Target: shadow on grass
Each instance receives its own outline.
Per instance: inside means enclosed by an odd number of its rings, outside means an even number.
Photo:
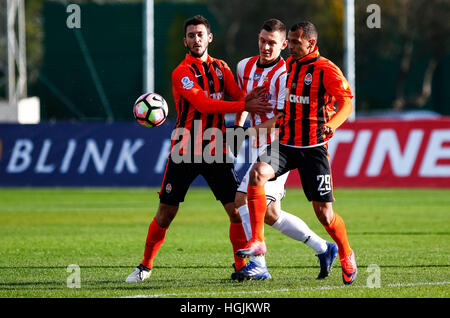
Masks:
[[[377,265],[381,268],[446,268],[450,267],[450,265],[442,265],[438,264],[434,265],[434,264],[430,265],[430,264],[426,265],[414,264],[412,265]],[[282,265],[284,266],[280,266],[274,265],[276,266],[270,266],[270,268],[275,269],[309,269],[307,268],[315,269],[319,267],[317,266],[296,266],[294,265],[290,266]],[[368,267],[370,265],[364,264],[362,264],[358,263],[358,269],[364,269]],[[340,267],[340,265],[335,263],[333,267]]]
[[[214,269],[227,269],[231,268],[230,266],[208,265],[188,265],[182,266],[178,265],[176,266],[157,266],[158,269],[162,269],[166,268],[173,269],[177,268],[182,269],[200,269],[205,268],[205,269],[209,268]],[[79,263],[80,269],[133,269],[136,265],[81,265]],[[58,265],[52,266],[16,266],[12,265],[10,266],[0,266],[0,270],[5,269],[62,269],[66,270],[67,266],[62,266]]]
[[[231,269],[230,266],[204,265],[187,265],[167,266],[161,265],[156,267],[158,270],[163,269]],[[450,264],[412,264],[408,265],[377,265],[381,268],[446,268],[450,267]],[[66,269],[68,266],[16,266],[10,265],[12,266],[0,266],[0,270],[15,269],[44,269],[42,270],[51,269]],[[133,269],[135,266],[118,265],[114,266],[106,265],[79,265],[81,269],[105,269],[105,270],[118,268],[123,269]],[[315,269],[319,268],[319,264],[315,265],[267,265],[271,268],[282,269],[288,269],[292,268],[297,269]],[[367,264],[362,264],[358,263],[358,268],[364,268],[368,266]],[[339,266],[339,264],[335,262],[334,266]]]
[[[26,282],[0,283],[0,291],[12,291],[17,290],[21,292],[25,290],[34,291],[72,291],[76,293],[77,291],[98,290],[112,290],[131,291],[156,292],[159,290],[166,290],[170,286],[173,288],[194,288],[199,286],[199,281],[201,281],[201,285],[206,288],[213,288],[223,286],[225,284],[238,286],[238,282],[223,278],[215,279],[187,280],[183,280],[178,278],[170,279],[152,279],[150,284],[146,282],[142,284],[133,284],[127,283],[123,280],[94,280],[84,281],[82,280],[80,288],[68,288],[65,283],[60,281],[34,282]]]

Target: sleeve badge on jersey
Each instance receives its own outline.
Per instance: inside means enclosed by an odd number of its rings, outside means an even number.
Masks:
[[[184,89],[189,89],[193,88],[194,84],[195,83],[191,80],[190,80],[188,76],[186,76],[182,78],[181,81],[182,84]]]

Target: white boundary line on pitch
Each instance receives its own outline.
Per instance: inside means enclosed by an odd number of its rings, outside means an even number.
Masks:
[[[177,297],[186,296],[193,297],[201,295],[213,296],[215,295],[238,294],[254,294],[287,292],[300,291],[332,290],[350,288],[350,289],[365,288],[369,288],[371,287],[365,286],[324,286],[322,287],[301,288],[295,289],[281,289],[271,290],[249,291],[244,291],[238,292],[234,291],[226,292],[214,292],[192,293],[194,294],[186,293],[171,293],[165,294],[143,295],[125,296],[120,298],[152,298]],[[450,284],[450,282],[445,281],[443,282],[431,282],[409,283],[388,284],[384,287],[411,287],[433,285],[446,285]],[[371,288],[372,289],[382,289],[380,288]]]

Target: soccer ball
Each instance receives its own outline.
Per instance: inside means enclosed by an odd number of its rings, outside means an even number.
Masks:
[[[155,127],[159,126],[164,123],[167,117],[168,113],[168,104],[161,95],[154,93],[148,93],[140,96],[136,101],[133,108],[133,114],[138,123],[146,127]]]

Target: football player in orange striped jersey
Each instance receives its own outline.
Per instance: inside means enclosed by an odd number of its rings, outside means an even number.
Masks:
[[[203,16],[196,16],[185,21],[185,34],[184,43],[189,52],[184,59],[172,73],[172,83],[177,112],[177,123],[172,139],[173,140],[159,196],[160,201],[157,212],[148,229],[143,260],[125,280],[130,283],[139,283],[149,278],[153,267],[154,258],[165,239],[167,229],[178,212],[179,204],[184,201],[185,196],[192,182],[199,175],[203,175],[218,201],[220,200],[230,219],[229,237],[234,251],[245,245],[246,239],[239,214],[234,205],[234,198],[238,183],[233,164],[226,159],[226,147],[219,144],[217,140],[225,131],[224,113],[233,113],[246,110],[252,112],[265,113],[271,109],[269,103],[257,98],[265,92],[261,89],[255,90],[245,97],[235,81],[234,76],[226,63],[219,59],[212,58],[208,53],[208,47],[213,38],[208,21]],[[235,268],[239,270],[246,265],[245,260],[235,256]],[[207,130],[214,130],[213,138],[207,139]],[[224,101],[225,94],[229,95],[235,101]],[[209,162],[210,158],[216,158],[220,160]]]
[[[287,45],[285,25],[279,19],[270,19],[264,22],[258,37],[259,55],[244,59],[238,63],[237,70],[238,82],[244,93],[248,93],[257,86],[266,86],[266,97],[273,106],[272,112],[264,114],[250,114],[251,126],[259,130],[262,134],[262,129],[266,123],[273,122],[276,116],[276,109],[284,108],[286,89],[286,80],[287,74],[285,61],[281,56],[281,52]],[[264,222],[287,236],[299,241],[303,242],[313,249],[319,257],[321,268],[318,278],[321,279],[327,277],[337,253],[337,246],[322,239],[307,226],[305,222],[296,216],[282,210],[280,204],[285,192],[284,186],[290,172],[287,172],[275,180],[266,183],[264,188],[267,201],[267,209]],[[265,255],[253,255],[246,267],[232,274],[232,278],[240,281],[249,279],[260,280],[271,278],[265,260]],[[252,230],[247,200],[247,190],[249,178],[249,169],[243,179],[236,193],[235,204],[240,214],[248,241],[252,236]],[[251,137],[252,158],[256,159],[258,153],[263,152],[272,139],[274,134],[269,133],[263,136],[259,134]],[[235,126],[243,126],[247,115],[246,111],[236,114]]]
[[[269,180],[276,179],[292,169],[297,169],[300,175],[304,193],[312,205],[317,217],[329,234],[337,244],[342,270],[343,284],[352,284],[357,275],[357,267],[354,252],[351,248],[347,236],[346,227],[343,220],[333,209],[332,205],[334,201],[331,169],[328,158],[327,143],[335,131],[348,117],[352,111],[351,99],[353,95],[347,81],[339,68],[329,60],[320,56],[317,45],[318,31],[311,22],[305,21],[293,25],[288,34],[288,47],[291,56],[287,60],[286,102],[283,109],[278,109],[282,114],[277,119],[276,124],[279,128],[279,147],[268,146],[265,153],[258,157],[258,161],[251,170],[247,195],[253,233],[252,238],[245,248],[237,252],[238,255],[254,255],[265,249],[263,230],[263,223],[266,207],[266,198],[264,186]]]

